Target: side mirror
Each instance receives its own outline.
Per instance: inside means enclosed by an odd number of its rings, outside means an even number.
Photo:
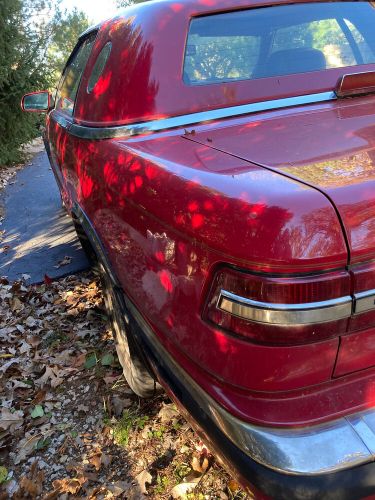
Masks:
[[[23,111],[30,112],[48,112],[53,106],[53,99],[51,94],[47,91],[41,91],[37,92],[29,93],[24,95],[21,101],[21,107]]]

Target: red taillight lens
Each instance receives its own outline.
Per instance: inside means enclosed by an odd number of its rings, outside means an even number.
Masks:
[[[352,311],[352,298],[350,294],[350,275],[344,271],[298,277],[288,277],[256,275],[228,269],[218,271],[214,279],[207,305],[204,312],[205,319],[228,331],[248,338],[255,342],[268,344],[287,345],[313,342],[337,336],[346,331],[348,319]]]

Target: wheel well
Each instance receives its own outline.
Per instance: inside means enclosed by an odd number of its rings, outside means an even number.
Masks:
[[[73,222],[78,238],[83,249],[89,262],[90,266],[94,268],[98,266],[98,258],[93,246],[92,246],[91,242],[84,229],[80,223],[77,217],[73,214],[72,216]]]

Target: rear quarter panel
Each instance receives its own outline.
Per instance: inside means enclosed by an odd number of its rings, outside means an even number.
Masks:
[[[148,139],[90,142],[70,137],[64,165],[67,192],[72,206],[76,201],[88,216],[106,249],[114,269],[124,289],[151,325],[191,360],[216,378],[236,387],[260,391],[284,391],[327,381],[331,376],[338,345],[337,339],[319,343],[289,348],[255,345],[215,329],[201,320],[201,313],[214,270],[225,263],[253,270],[273,272],[312,272],[329,267],[342,266],[346,260],[345,247],[333,209],[323,196],[279,175],[189,141],[177,135],[164,134],[157,139]]]

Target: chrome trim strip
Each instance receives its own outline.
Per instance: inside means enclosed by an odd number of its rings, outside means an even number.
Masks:
[[[241,297],[224,290],[221,290],[217,305],[218,308],[233,315],[253,322],[283,325],[299,325],[321,323],[337,320],[351,316],[352,310],[352,297],[348,296],[326,301],[310,303],[296,304],[277,304],[261,302]]]
[[[316,475],[343,470],[374,461],[375,453],[371,452],[365,440],[359,436],[357,432],[346,418],[341,418],[322,425],[306,427],[295,429],[281,429],[257,426],[243,421],[230,414],[212,398],[177,364],[169,353],[162,345],[136,308],[129,299],[125,297],[126,306],[138,323],[151,346],[155,355],[162,363],[166,363],[169,367],[183,383],[196,401],[225,435],[239,448],[257,462],[267,467],[280,472],[292,475]],[[367,413],[375,417],[375,409]]]
[[[54,121],[62,127],[69,130],[72,124],[72,123],[71,119],[69,119],[64,115],[55,110],[53,110],[50,115],[53,120]]]
[[[297,106],[337,100],[336,92],[325,92],[319,93],[287,98],[266,101],[202,112],[200,112],[162,119],[114,127],[91,127],[75,124],[72,125],[69,131],[74,136],[84,139],[97,140],[101,140],[121,137],[126,138],[142,134],[148,134],[176,128],[189,126],[214,121],[219,119],[228,118],[249,114]]]
[[[375,310],[375,290],[370,290],[358,293],[354,295],[354,314],[356,315],[368,311]]]

